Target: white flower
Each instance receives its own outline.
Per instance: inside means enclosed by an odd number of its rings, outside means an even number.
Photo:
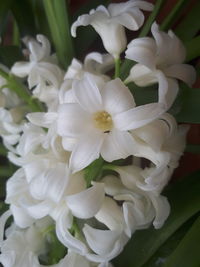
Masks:
[[[12,66],[11,72],[17,76],[22,78],[28,76],[27,82],[28,80],[29,89],[34,88],[33,93],[35,97],[47,104],[48,108],[52,109],[54,110],[57,104],[58,100],[58,90],[63,80],[64,72],[56,65],[56,61],[55,56],[50,55],[50,45],[48,40],[45,36],[41,35],[37,35],[37,41],[33,39],[25,38],[24,42],[25,42],[28,48],[30,53],[29,58],[30,62],[23,61],[21,62],[17,62]]]
[[[102,79],[101,85],[96,83],[94,77],[86,73],[84,79],[81,81],[76,81],[73,85],[74,94],[76,99],[76,103],[64,104],[60,106],[58,111],[57,128],[58,134],[64,138],[68,138],[75,139],[76,141],[72,148],[72,154],[70,158],[70,166],[74,172],[84,168],[101,155],[107,161],[112,161],[116,159],[125,158],[133,153],[134,149],[134,144],[133,139],[128,131],[138,128],[152,121],[156,118],[163,112],[163,108],[162,104],[154,103],[142,106],[136,107],[133,97],[127,87],[118,78],[107,83]],[[64,148],[68,149],[67,142],[68,139],[64,139],[66,142],[66,148],[63,142]]]
[[[14,225],[11,225],[9,229],[7,229],[6,234],[6,239],[2,242],[1,246],[1,250],[0,261],[4,267],[19,267],[17,266],[25,267],[29,266],[36,267],[41,267],[38,258],[39,255],[45,252],[46,248],[45,247],[45,241],[42,235],[42,231],[49,226],[52,222],[48,219],[50,218],[46,218],[42,221],[38,221],[36,224],[25,230],[21,230]]]
[[[69,66],[64,78],[65,79],[81,79],[83,76],[84,72],[89,72],[98,75],[105,73],[109,70],[114,66],[114,59],[111,55],[107,54],[101,54],[97,52],[92,52],[87,55],[84,60],[84,64],[83,64],[79,61],[77,59],[73,59],[71,65]],[[104,77],[108,79],[106,76]]]
[[[151,29],[154,39],[149,37],[138,38],[129,43],[128,48],[126,51],[126,58],[139,62],[131,69],[129,76],[126,81],[129,82],[133,81],[139,86],[146,86],[158,82],[159,84],[159,102],[165,103],[168,109],[172,104],[177,94],[178,90],[178,84],[176,79],[182,80],[190,86],[194,83],[195,79],[195,71],[193,67],[187,64],[183,64],[185,57],[186,52],[184,47],[182,43],[171,30],[167,33],[159,31],[158,25],[154,22]]]
[[[71,27],[72,36],[76,37],[76,27],[83,26],[92,25],[98,34],[100,35],[104,45],[105,49],[116,58],[118,58],[121,52],[125,49],[127,41],[126,39],[124,26],[130,30],[138,30],[142,25],[144,21],[144,16],[140,9],[144,10],[151,11],[153,7],[153,5],[144,1],[136,0],[131,0],[125,3],[115,4],[110,4],[107,9],[103,6],[99,6],[96,10],[91,10],[89,14],[81,15],[75,23]]]

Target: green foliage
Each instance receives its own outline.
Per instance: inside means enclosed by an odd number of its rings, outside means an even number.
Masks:
[[[74,55],[74,51],[71,34],[70,33],[70,20],[67,6],[65,0],[43,0],[44,7],[46,14],[49,26],[51,33],[51,35],[55,48],[58,59],[62,67],[66,69],[71,62],[72,59]]]
[[[170,29],[173,25],[178,19],[183,8],[185,8],[189,3],[189,1],[187,0],[181,0],[177,1],[177,2],[175,6],[174,5],[170,12],[165,18],[160,27],[161,30],[166,30]]]
[[[200,236],[200,217],[198,217],[190,229],[179,244],[178,246],[171,255],[167,259],[163,267],[174,267],[178,266],[185,267],[199,267],[200,265],[200,252],[199,254],[200,248],[200,242],[199,244]]]
[[[142,230],[136,232],[133,237],[125,248],[121,255],[114,261],[115,266],[138,267],[144,266],[152,256],[156,253],[160,246],[164,244],[168,239],[171,236],[189,219],[193,216],[200,211],[200,178],[200,170],[188,176],[184,179],[176,183],[169,186],[164,193],[167,197],[170,203],[171,207],[171,211],[170,215],[162,228],[156,231],[152,226],[150,229]],[[173,265],[176,266],[183,266],[181,265]]]
[[[200,21],[199,17],[200,9],[200,1],[196,1],[192,7],[192,9],[188,12],[186,14],[179,24],[178,25],[175,30],[175,32],[183,42],[189,41],[190,40],[197,34],[200,29]]]
[[[92,180],[96,180],[99,176],[102,170],[104,161],[100,156],[100,158],[96,160],[87,167],[84,170],[84,177],[86,181],[87,185],[87,187],[91,186],[91,182]]]
[[[17,46],[1,46],[0,44],[0,62],[5,65],[9,68],[17,61],[21,61],[23,59],[23,55],[19,47]]]

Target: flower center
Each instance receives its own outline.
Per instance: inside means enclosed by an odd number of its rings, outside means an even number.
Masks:
[[[101,111],[94,113],[93,117],[95,126],[95,127],[105,132],[106,131],[110,131],[112,129],[113,125],[113,123],[111,115],[105,111]]]

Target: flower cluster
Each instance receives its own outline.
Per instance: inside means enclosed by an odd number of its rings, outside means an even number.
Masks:
[[[44,107],[43,111],[33,112],[9,87],[5,77],[0,77],[0,85],[4,88],[1,92],[0,111],[0,135],[9,151],[8,155],[9,161],[20,167],[7,182],[7,193],[5,202],[9,205],[9,209],[0,219],[0,242],[1,252],[0,261],[5,267],[26,266],[48,266],[47,256],[54,243],[60,247],[61,255],[54,260],[54,267],[72,266],[76,267],[111,266],[110,261],[119,254],[136,230],[148,228],[151,224],[157,229],[161,228],[170,213],[170,206],[166,197],[160,194],[168,182],[183,152],[188,127],[184,125],[178,126],[174,118],[167,112],[173,103],[178,92],[178,79],[190,85],[195,81],[195,73],[192,67],[183,63],[185,56],[185,49],[180,41],[171,30],[168,34],[160,31],[155,21],[152,26],[152,34],[154,38],[147,37],[135,39],[128,44],[125,34],[125,27],[134,31],[139,29],[145,20],[141,10],[151,11],[154,7],[145,1],[131,0],[125,3],[111,4],[107,8],[100,6],[88,14],[80,16],[72,26],[72,35],[75,36],[77,27],[91,24],[100,36],[108,55],[94,52],[87,55],[83,63],[74,58],[66,73],[58,65],[56,56],[51,54],[49,41],[42,35],[37,35],[37,40],[25,37],[24,42],[29,52],[29,61],[15,63],[9,72],[27,82],[32,96],[42,102]],[[128,86],[131,81],[141,87],[158,82],[158,102],[138,106]],[[125,57],[137,62],[124,82],[117,75],[113,80],[109,75],[115,67],[119,67],[119,56],[125,50]],[[3,239],[4,224],[12,214],[14,221],[6,231],[6,238]],[[8,70],[1,66],[2,73],[8,73]]]

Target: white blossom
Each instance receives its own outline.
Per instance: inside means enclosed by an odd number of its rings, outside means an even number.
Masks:
[[[194,68],[187,64],[183,64],[186,56],[186,52],[184,47],[182,43],[174,33],[170,30],[168,34],[159,30],[158,25],[154,22],[151,29],[154,39],[149,37],[137,38],[130,42],[126,51],[126,58],[136,61],[139,64],[134,65],[131,70],[129,76],[126,80],[128,82],[134,81],[138,86],[145,86],[150,85],[154,83],[159,83],[159,102],[162,102],[166,104],[166,109],[170,108],[178,92],[178,84],[177,79],[182,80],[190,86],[194,83],[196,74]]]
[[[101,155],[106,161],[112,161],[116,159],[125,158],[133,153],[134,149],[134,144],[133,139],[128,131],[138,128],[152,121],[160,115],[163,111],[162,104],[154,103],[142,106],[136,107],[133,97],[127,87],[122,83],[120,79],[116,79],[106,83],[102,80],[101,85],[96,83],[94,77],[86,73],[84,79],[73,84],[73,88],[76,99],[76,103],[67,103],[60,106],[58,111],[57,126],[57,133],[65,139],[67,145],[68,138],[76,139],[76,141],[72,148],[72,153],[70,159],[70,166],[73,171],[77,171],[87,166]],[[68,146],[63,143],[64,148],[68,149]]]
[[[71,30],[72,36],[76,37],[76,28],[80,26],[84,26],[91,25],[100,36],[103,42],[105,49],[112,55],[116,58],[118,58],[121,52],[125,49],[127,42],[124,27],[134,31],[138,30],[142,25],[144,21],[144,16],[140,9],[150,11],[153,9],[153,5],[144,1],[136,0],[131,0],[124,3],[114,4],[110,4],[107,9],[101,5],[95,10],[91,10],[89,14],[85,14],[80,16],[73,24]]]

